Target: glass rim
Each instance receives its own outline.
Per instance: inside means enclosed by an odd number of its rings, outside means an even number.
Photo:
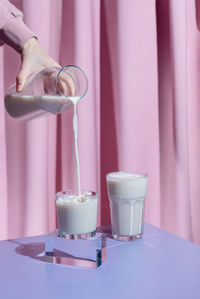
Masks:
[[[141,174],[133,172],[117,171],[114,172],[111,172],[106,175],[106,179],[108,180],[108,179],[112,181],[132,181],[130,182],[140,180],[146,178],[147,180],[148,176],[147,174]],[[124,177],[124,178],[116,175],[119,174],[125,174],[130,175],[130,179],[129,177]]]
[[[84,71],[79,67],[75,65],[72,64],[70,65],[63,66],[62,69],[61,67],[57,75],[56,80],[56,87],[60,95],[64,96],[66,98],[68,98],[68,96],[66,96],[62,93],[58,85],[59,77],[59,76],[63,70],[65,70],[67,68],[72,67],[77,69],[80,70],[84,77],[87,83],[87,87],[83,95],[80,96],[80,99],[82,99],[86,94],[88,90],[88,79]]]
[[[78,191],[79,190],[72,189],[68,189],[70,190],[65,190],[57,192],[56,193],[56,201],[58,198],[59,197],[66,195],[70,195],[68,196],[72,195],[79,196]],[[88,198],[98,197],[98,193],[97,192],[83,189],[82,192],[81,196],[82,195],[84,195],[84,193],[90,193],[88,194],[87,195]]]

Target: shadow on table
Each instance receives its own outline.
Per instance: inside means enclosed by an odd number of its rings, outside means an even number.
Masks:
[[[34,259],[42,261],[45,261],[45,256],[41,254],[44,253],[45,249],[45,243],[43,242],[31,242],[33,243],[21,244],[20,246],[16,247],[15,252],[20,255],[27,256]]]
[[[45,255],[45,242],[33,242],[25,244],[23,244],[15,240],[9,240],[7,241],[18,245],[20,245],[15,248],[15,252],[20,255],[29,257],[36,260],[45,262],[47,261]],[[97,232],[101,233],[105,233],[107,237],[112,239],[113,237],[112,238],[111,226],[102,226],[104,227],[99,227],[97,228]],[[54,249],[54,254],[61,257],[75,259],[80,259],[81,261],[81,258],[79,258],[70,254]]]
[[[20,244],[18,245],[20,246],[16,247],[15,252],[20,255],[29,257],[36,260],[40,261],[47,262],[47,260],[44,253],[45,251],[45,243],[43,242],[35,242],[24,244],[22,244],[14,240],[9,240],[9,242],[16,244]],[[54,254],[57,256],[65,258],[72,259],[81,260],[83,259],[75,256],[56,249],[54,249]]]

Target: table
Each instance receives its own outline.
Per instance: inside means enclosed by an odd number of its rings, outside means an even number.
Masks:
[[[102,266],[97,269],[90,269],[46,263],[38,254],[44,250],[44,242],[45,236],[40,236],[4,241],[0,241],[0,298],[5,299],[11,298],[30,299],[34,298],[41,299],[48,298],[65,299],[69,298],[106,299],[126,299],[130,298],[143,299],[200,299],[200,246],[197,245],[155,227],[149,224],[145,224],[143,239],[131,242],[121,242],[108,238],[107,260]],[[109,236],[110,234],[110,228],[106,228]]]

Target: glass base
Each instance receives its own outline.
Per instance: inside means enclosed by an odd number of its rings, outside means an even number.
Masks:
[[[100,266],[106,259],[106,244],[107,242],[105,233],[96,233],[96,231],[89,233],[94,236],[88,238],[88,234],[74,235],[70,235],[66,234],[61,236],[58,230],[57,230],[46,236],[45,249],[45,258],[46,262],[65,265],[90,268],[96,268]],[[85,236],[87,238],[82,238]]]
[[[59,237],[63,237],[63,238],[72,240],[85,239],[83,240],[88,239],[95,236],[96,232],[96,230],[90,233],[76,234],[70,234],[58,231],[58,233]]]
[[[144,233],[142,233],[132,236],[115,235],[113,233],[113,237],[115,240],[124,241],[135,241],[133,240],[141,239],[143,234]]]

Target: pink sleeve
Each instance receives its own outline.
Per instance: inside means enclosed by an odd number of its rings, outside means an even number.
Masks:
[[[13,5],[7,0],[0,0],[0,45],[4,44],[5,43],[9,45],[19,52],[20,52],[22,47],[26,41],[30,39],[31,37],[35,36],[28,27],[24,24],[23,19],[23,15],[21,11],[20,11]]]

